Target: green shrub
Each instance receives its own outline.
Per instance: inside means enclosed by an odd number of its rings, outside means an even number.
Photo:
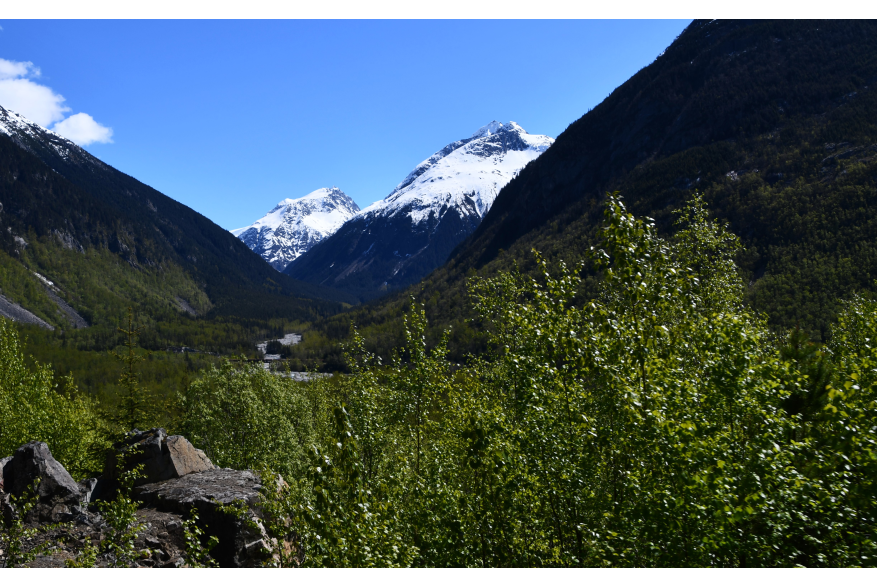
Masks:
[[[292,481],[304,479],[307,473],[311,447],[319,442],[317,436],[320,421],[325,420],[325,408],[320,394],[308,393],[312,388],[271,373],[258,366],[245,365],[236,366],[226,360],[221,365],[202,372],[201,377],[189,385],[182,399],[184,414],[181,425],[182,433],[196,446],[204,450],[215,465],[239,469],[272,469]]]
[[[15,326],[5,319],[0,319],[0,455],[11,455],[19,446],[34,440],[46,442],[55,457],[76,479],[101,471],[103,463],[103,450],[109,445],[106,426],[99,416],[93,401],[79,393],[71,378],[63,378],[59,386],[49,365],[35,364],[32,368],[27,366]]]
[[[828,348],[811,343],[804,332],[776,333],[744,304],[745,289],[734,260],[740,245],[727,228],[709,219],[703,200],[696,196],[681,212],[675,236],[661,239],[652,220],[634,218],[616,195],[609,196],[599,245],[590,252],[600,276],[597,297],[582,296],[584,265],[554,270],[536,254],[541,275],[534,279],[515,271],[471,281],[479,323],[486,328],[490,352],[457,366],[447,360],[446,337],[430,349],[425,311],[415,305],[404,322],[405,344],[387,365],[370,352],[356,330],[348,358],[352,374],[299,386],[256,368],[225,366],[208,372],[187,392],[187,427],[220,465],[272,468],[311,481],[272,503],[269,530],[274,537],[293,541],[294,560],[308,566],[873,566],[877,552],[877,345],[877,303],[860,297],[844,305]]]

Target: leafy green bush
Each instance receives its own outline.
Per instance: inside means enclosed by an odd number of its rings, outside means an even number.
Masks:
[[[659,238],[653,220],[636,219],[616,195],[609,196],[599,246],[590,251],[599,282],[582,278],[587,265],[554,270],[537,254],[538,278],[514,271],[470,281],[479,322],[487,331],[488,352],[459,366],[448,360],[448,334],[430,346],[425,310],[414,303],[404,322],[405,345],[385,365],[354,329],[347,361],[352,374],[298,384],[256,367],[227,363],[205,372],[185,393],[185,434],[222,466],[279,470],[295,486],[266,497],[266,524],[280,565],[328,566],[872,566],[877,555],[877,423],[877,302],[859,296],[844,304],[829,347],[812,344],[802,330],[776,334],[744,304],[745,288],[734,260],[741,250],[737,238],[709,216],[702,198],[695,196],[680,212],[674,237]],[[596,287],[597,296],[582,296],[582,289]]]
[[[32,440],[45,441],[49,446],[53,455],[76,479],[100,471],[103,464],[103,450],[109,445],[106,425],[99,416],[93,401],[79,394],[71,378],[62,378],[60,386],[56,381],[49,365],[36,364],[31,368],[26,365],[18,334],[13,324],[5,319],[0,319],[0,455],[10,455],[20,446]]]
[[[192,443],[205,451],[213,462],[219,466],[240,469],[270,469],[293,481],[305,478],[308,470],[310,447],[318,443],[320,423],[326,421],[323,395],[309,392],[316,389],[270,373],[259,366],[246,365],[236,366],[227,361],[203,372],[201,378],[190,384],[182,399],[184,413],[181,425],[182,432]]]
[[[473,283],[480,319],[489,326],[493,353],[459,369],[445,361],[445,345],[427,351],[425,314],[414,307],[406,323],[406,345],[386,367],[355,338],[353,373],[339,388],[349,408],[335,410],[335,435],[326,438],[312,473],[313,491],[297,518],[305,557],[320,565],[410,564],[422,566],[851,566],[874,564],[877,502],[874,497],[877,388],[876,371],[877,303],[857,299],[845,307],[832,348],[821,352],[794,333],[778,339],[743,303],[744,288],[733,260],[740,245],[724,227],[709,220],[703,202],[697,197],[682,210],[677,233],[670,241],[658,237],[652,222],[635,219],[614,195],[608,202],[600,247],[591,252],[603,277],[597,299],[578,304],[581,267],[551,275],[544,260],[539,280],[513,272]],[[390,560],[364,556],[383,544],[365,524],[381,520],[381,534],[405,556]]]

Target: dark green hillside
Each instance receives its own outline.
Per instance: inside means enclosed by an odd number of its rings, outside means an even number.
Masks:
[[[551,149],[505,188],[473,237],[458,250],[457,258],[473,258],[476,267],[486,263],[525,234],[541,228],[556,217],[576,217],[582,209],[569,209],[615,188],[637,166],[652,163],[688,149],[724,141],[737,141],[784,129],[835,109],[848,100],[859,98],[877,79],[877,22],[730,21],[694,21],[655,62],[643,69],[560,135]]]
[[[60,329],[71,326],[48,291],[32,272],[42,274],[57,286],[55,293],[94,327],[112,333],[130,304],[153,321],[187,322],[191,314],[207,318],[223,316],[246,320],[278,318],[311,320],[340,311],[344,295],[329,289],[298,282],[278,273],[230,234],[197,213],[130,178],[92,159],[88,170],[48,157],[51,167],[34,154],[35,147],[28,152],[6,135],[0,135],[0,289],[4,295]],[[57,172],[66,168],[83,185],[77,185]],[[192,344],[186,337],[170,344]]]
[[[169,262],[177,264],[192,274],[222,313],[236,314],[236,305],[246,297],[241,290],[253,289],[289,296],[349,301],[344,295],[334,290],[300,282],[281,276],[231,234],[193,210],[101,162],[75,147],[66,151],[53,148],[58,139],[46,133],[46,137],[17,137],[19,145],[4,135],[0,155],[6,180],[0,196],[28,228],[32,227],[40,236],[57,230],[74,238],[67,245],[87,243],[116,253],[132,266],[154,267]],[[24,188],[17,185],[19,175],[26,184]],[[48,170],[55,171],[50,180]]]
[[[476,325],[464,324],[467,276],[488,275],[517,266],[535,271],[531,249],[542,251],[549,259],[582,260],[595,241],[606,191],[619,190],[634,214],[653,216],[663,234],[673,231],[671,212],[696,190],[703,193],[714,216],[728,222],[746,248],[738,260],[746,276],[746,299],[755,310],[767,312],[774,327],[803,327],[816,339],[825,338],[840,300],[857,291],[872,291],[877,266],[877,22],[708,22],[694,21],[668,49],[560,135],[553,146],[505,187],[475,233],[455,250],[447,264],[408,290],[315,325],[326,337],[345,330],[350,320],[367,329],[376,351],[391,347],[402,335],[398,318],[410,294],[423,301],[432,319],[443,325],[455,324],[451,347],[457,359],[484,346]]]

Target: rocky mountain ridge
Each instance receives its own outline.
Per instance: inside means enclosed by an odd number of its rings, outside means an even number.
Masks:
[[[359,206],[346,194],[335,186],[328,188],[321,188],[297,199],[284,199],[264,216],[249,226],[232,230],[231,233],[242,241],[252,250],[261,256],[278,271],[283,271],[290,263],[310,249],[319,242],[335,233],[344,223],[360,211]]]
[[[385,198],[368,206],[347,222],[334,234],[291,263],[284,272],[295,278],[345,290],[367,299],[416,281],[444,262],[449,252],[478,226],[500,192],[522,169],[548,149],[554,141],[549,136],[529,134],[515,122],[504,123],[493,121],[468,137],[449,144],[422,162]]]

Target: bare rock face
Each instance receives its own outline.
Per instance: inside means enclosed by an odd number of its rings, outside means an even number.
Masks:
[[[15,451],[12,459],[3,459],[3,483],[4,491],[18,497],[25,493],[32,485],[36,479],[40,479],[37,491],[39,502],[32,515],[42,521],[63,521],[71,518],[79,509],[82,496],[80,488],[63,466],[54,459],[46,443],[34,441],[24,445]]]
[[[258,517],[261,512],[259,507],[261,483],[260,477],[251,471],[242,471],[215,468],[210,470],[190,474],[174,479],[139,486],[134,489],[134,496],[147,507],[188,516],[193,508],[197,508],[200,521],[207,535],[216,535],[220,540],[215,552],[211,553],[223,567],[252,567],[267,556],[263,549],[268,543],[269,539]],[[245,521],[231,514],[221,511],[221,506],[231,505],[235,502],[242,502],[249,506]]]
[[[104,472],[105,476],[113,474],[121,464],[127,470],[139,464],[144,464],[144,477],[135,484],[140,485],[181,477],[189,474],[211,470],[214,466],[204,452],[194,447],[188,440],[181,436],[168,436],[163,428],[155,428],[142,432],[135,429],[123,442],[117,443],[108,455]]]
[[[4,480],[4,474],[5,476],[4,470],[7,465],[12,461],[13,457],[10,456],[0,459],[0,493],[5,492],[4,485],[5,487]],[[11,474],[11,466],[10,468],[10,476]]]
[[[182,476],[214,469],[215,467],[203,451],[194,447],[187,439],[181,436],[175,435],[167,438],[166,444],[170,457],[170,467],[173,467],[174,477],[182,477]]]

